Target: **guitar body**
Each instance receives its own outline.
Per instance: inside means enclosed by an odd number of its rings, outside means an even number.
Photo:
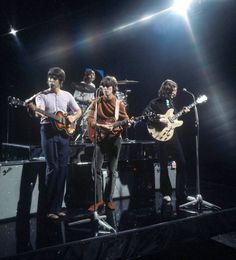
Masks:
[[[51,120],[52,124],[60,131],[64,131],[67,135],[72,136],[74,133],[76,129],[76,122],[70,123],[66,118],[63,113],[64,112],[59,111],[55,114],[56,120],[54,119]]]
[[[112,136],[118,136],[123,130],[124,129],[120,127],[125,125],[129,122],[127,120],[124,120],[120,121],[115,121],[117,122],[112,121],[108,121],[98,122],[101,124],[112,125],[113,129],[108,131],[109,130],[105,130],[98,128],[96,134],[96,141],[99,142]],[[88,133],[89,138],[94,144],[95,142],[95,129],[91,127],[88,125],[87,131]]]
[[[152,123],[147,126],[148,131],[153,138],[159,141],[165,142],[166,141],[170,140],[173,136],[175,128],[178,127],[182,126],[183,122],[184,121],[178,120],[171,120],[172,116],[173,118],[174,109],[170,108],[164,115],[160,115],[160,119],[162,118],[167,120],[168,121],[168,125],[163,124],[163,127],[160,128],[161,123],[160,122],[156,123],[158,124]]]

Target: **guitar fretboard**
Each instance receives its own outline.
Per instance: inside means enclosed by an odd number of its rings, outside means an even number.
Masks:
[[[35,108],[35,111],[40,113],[52,119],[53,119],[58,122],[63,123],[64,118],[62,118],[50,113],[39,108]]]
[[[171,117],[171,121],[172,119],[173,121],[177,119],[179,117],[184,113],[184,110],[183,109]],[[193,103],[187,106],[186,108],[190,109],[196,105],[197,103],[198,102],[193,102]]]

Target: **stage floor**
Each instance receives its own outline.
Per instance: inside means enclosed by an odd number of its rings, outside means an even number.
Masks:
[[[151,190],[136,194],[134,197],[115,200],[116,210],[112,211],[101,210],[98,214],[106,216],[105,221],[114,230],[112,231],[93,220],[93,214],[88,213],[86,209],[69,209],[66,217],[55,221],[49,220],[37,223],[35,215],[31,216],[29,227],[26,222],[20,229],[20,235],[15,236],[16,224],[14,220],[4,221],[0,224],[0,257],[4,257],[13,256],[17,254],[19,259],[49,259],[61,254],[59,259],[68,259],[68,253],[74,259],[144,259],[149,255],[150,259],[156,259],[153,257],[159,255],[163,257],[163,252],[167,252],[166,256],[172,253],[167,249],[178,247],[178,250],[184,250],[186,244],[194,247],[197,255],[197,245],[195,241],[205,241],[205,247],[209,242],[209,249],[214,247],[221,242],[220,234],[232,232],[236,231],[236,187],[222,185],[211,183],[202,183],[201,187],[203,199],[220,207],[220,211],[214,208],[203,208],[202,212],[197,212],[195,207],[191,206],[187,210],[180,210],[176,204],[175,191],[172,195],[172,201],[169,203],[163,203],[161,192]],[[230,247],[222,245],[230,255],[234,256],[235,249],[232,245],[236,242],[235,233],[231,233],[234,238],[233,243],[231,242]],[[194,196],[194,189],[191,189],[189,194]],[[188,259],[186,258],[181,258],[180,251],[178,251],[179,259]],[[216,236],[216,240],[209,239]]]

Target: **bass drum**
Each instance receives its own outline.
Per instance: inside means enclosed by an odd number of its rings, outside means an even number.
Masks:
[[[119,98],[117,99],[123,101],[124,105],[127,106],[127,100],[126,96],[123,92],[117,91],[116,93],[116,97]]]

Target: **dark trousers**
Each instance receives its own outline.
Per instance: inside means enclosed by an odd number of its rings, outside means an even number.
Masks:
[[[120,136],[118,137],[114,137],[103,141],[97,144],[96,145],[94,150],[92,166],[92,172],[94,177],[94,173],[97,173],[96,176],[97,177],[95,181],[96,183],[96,193],[97,198],[95,198],[99,201],[103,199],[105,202],[112,201],[116,181],[118,161],[121,147],[121,138]],[[103,187],[102,168],[104,161],[106,155],[107,160],[108,172],[108,177],[104,194],[103,193]]]
[[[175,134],[172,139],[166,142],[160,142],[160,176],[160,187],[161,191],[164,196],[169,195],[171,195],[172,191],[172,189],[168,173],[168,163],[171,159],[172,160],[176,161],[176,195],[177,199],[182,199],[186,197],[186,163],[182,147],[180,142],[177,136]]]
[[[68,169],[69,145],[69,140],[67,136],[65,136],[57,131],[50,125],[41,125],[41,143],[43,151],[45,156],[46,162],[46,176],[45,180],[46,190],[46,207],[48,213],[55,213],[60,212],[63,200],[64,191],[65,183],[66,178]]]

